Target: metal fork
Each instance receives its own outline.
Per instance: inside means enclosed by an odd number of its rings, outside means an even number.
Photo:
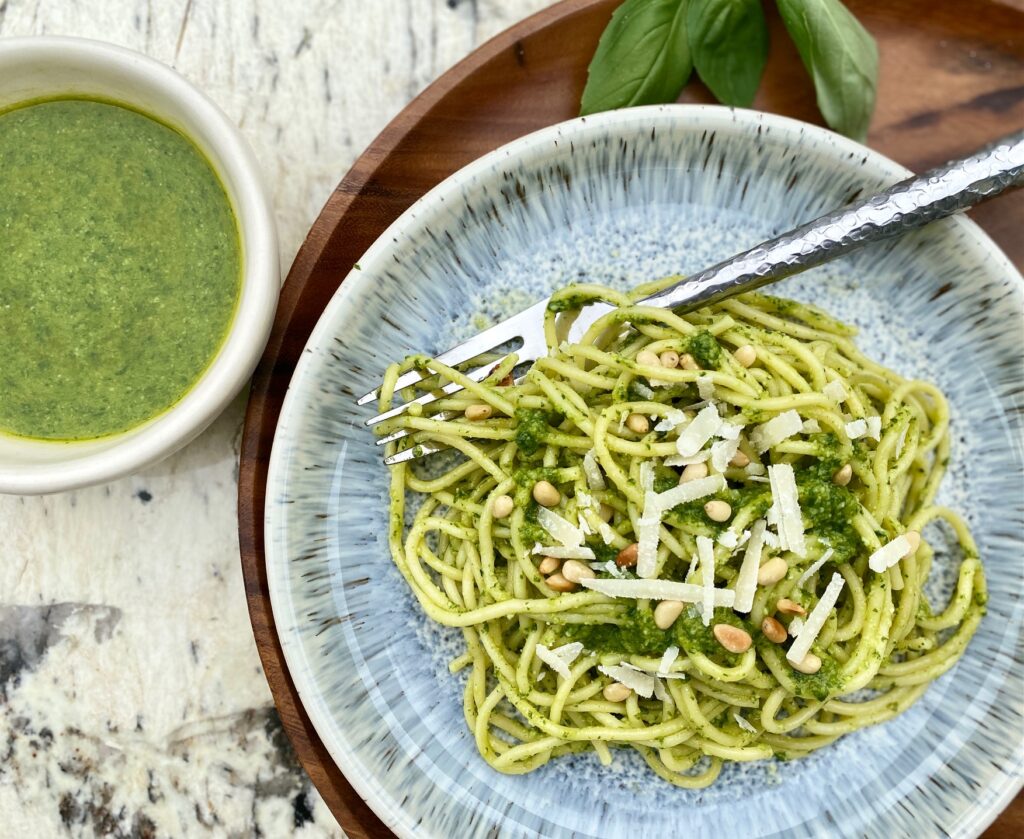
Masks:
[[[1006,189],[1024,184],[1024,130],[1001,139],[966,157],[900,182],[886,190],[818,218],[640,300],[633,305],[670,308],[683,313],[790,276],[842,256],[866,244],[890,239],[993,197]],[[448,366],[459,365],[517,339],[523,342],[517,353],[520,363],[531,363],[547,353],[542,323],[548,300],[542,301],[435,357]],[[588,327],[613,307],[603,303],[590,303],[580,312],[568,333],[570,343],[582,336]],[[405,413],[412,404],[428,405],[442,396],[431,392],[366,420],[368,427]],[[444,447],[426,445],[409,448],[384,460],[389,465],[432,453]],[[396,391],[427,378],[421,371],[410,371],[397,379]],[[475,382],[486,378],[494,364],[489,362],[466,373]],[[406,436],[411,432],[403,430],[379,439],[378,446]],[[453,381],[440,389],[444,396],[464,389]],[[379,397],[378,388],[357,399],[360,406]],[[452,419],[455,412],[435,414],[434,419]]]

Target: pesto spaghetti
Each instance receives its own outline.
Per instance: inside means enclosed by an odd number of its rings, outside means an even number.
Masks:
[[[429,617],[463,630],[467,650],[450,664],[453,672],[469,667],[463,710],[482,757],[503,773],[525,773],[564,753],[592,750],[607,764],[612,746],[637,749],[657,775],[681,787],[712,784],[724,762],[801,757],[854,730],[890,719],[906,709],[961,656],[985,611],[985,580],[975,544],[959,515],[933,503],[949,453],[948,412],[942,392],[926,382],[907,380],[864,357],[852,342],[854,330],[811,306],[751,293],[684,316],[631,303],[659,285],[628,294],[582,284],[553,295],[545,323],[549,352],[514,382],[515,355],[497,359],[481,384],[436,361],[417,356],[388,369],[380,409],[394,406],[396,377],[415,366],[432,374],[402,398],[454,381],[466,389],[432,404],[448,421],[410,412],[387,422],[383,431],[409,430],[388,451],[425,444],[449,446],[458,457],[441,475],[428,475],[404,462],[391,468],[390,546],[395,562]],[[919,534],[936,518],[947,523],[963,551],[950,603],[935,612],[924,592],[934,552]],[[617,307],[593,324],[577,344],[563,343],[558,313],[599,298]]]

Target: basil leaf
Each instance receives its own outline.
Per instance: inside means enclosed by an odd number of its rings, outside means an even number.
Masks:
[[[818,106],[828,125],[838,131],[859,141],[865,140],[876,97],[878,66],[877,46],[873,38],[839,0],[776,0],[781,17],[814,81]]]
[[[760,82],[767,58],[769,38],[767,25],[760,0],[690,0],[687,15],[687,30],[694,65],[702,80],[718,100],[726,104],[741,107],[748,107],[752,102]]]
[[[691,74],[692,66],[685,28],[687,0],[627,0],[616,9],[602,36],[588,70],[588,78],[581,100],[581,115],[628,106],[671,102],[675,100]]]

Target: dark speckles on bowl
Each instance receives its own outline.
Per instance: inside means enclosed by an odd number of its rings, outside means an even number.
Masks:
[[[290,671],[319,735],[347,777],[387,824],[403,837],[513,837],[730,836],[975,836],[1020,785],[1024,728],[1020,541],[1024,528],[1022,278],[976,226],[955,218],[781,284],[776,292],[816,303],[861,328],[860,346],[867,354],[905,373],[934,380],[951,398],[954,450],[940,500],[964,511],[980,546],[990,585],[989,613],[963,659],[900,718],[843,739],[803,761],[733,765],[711,789],[686,792],[659,781],[632,752],[617,752],[613,768],[601,767],[592,755],[558,760],[527,776],[501,776],[480,759],[462,718],[461,680],[447,674],[447,659],[461,651],[461,635],[429,624],[391,562],[386,542],[387,474],[352,396],[372,388],[388,362],[413,351],[435,352],[538,299],[557,286],[580,278],[622,286],[677,272],[691,272],[907,174],[892,162],[826,131],[782,118],[715,107],[671,106],[606,114],[555,126],[498,150],[461,171],[415,204],[369,250],[324,313],[293,378],[275,439],[267,493],[267,565],[275,618]],[[926,534],[937,547],[935,594],[948,590],[951,561],[942,532]]]

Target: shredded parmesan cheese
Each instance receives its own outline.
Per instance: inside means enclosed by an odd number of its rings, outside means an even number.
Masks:
[[[801,432],[804,423],[796,410],[789,410],[754,428],[750,435],[751,442],[759,453],[764,452],[788,438]]]
[[[650,388],[638,381],[634,380],[633,387],[637,394],[643,398],[649,400],[653,399],[654,395],[654,391]],[[650,384],[654,384],[653,380]]]
[[[538,506],[537,513],[537,521],[555,540],[567,547],[581,546],[585,538],[583,532],[564,518],[546,507]]]
[[[640,484],[642,489],[646,491],[652,491],[654,486],[655,471],[654,462],[646,460],[640,463],[639,472]]]
[[[730,422],[724,422],[715,435],[721,438],[729,440],[738,439],[745,426],[743,425]]]
[[[765,541],[766,521],[758,520],[753,525],[750,532],[750,538],[736,579],[734,611],[749,613],[752,607],[757,584],[757,577]]]
[[[680,409],[673,408],[666,411],[666,416],[657,423],[654,427],[655,431],[666,432],[671,431],[688,420],[686,414]]]
[[[672,508],[680,504],[689,502],[715,493],[724,490],[727,486],[725,478],[721,475],[713,475],[705,478],[697,479],[677,486],[654,496],[659,513]],[[644,516],[650,515],[645,501]]]
[[[643,698],[649,698],[654,694],[655,677],[642,671],[621,664],[619,665],[601,665],[597,667],[598,671],[631,689]]]
[[[705,626],[710,625],[715,603],[715,589],[714,585],[715,567],[712,539],[704,536],[696,536],[697,550],[700,562],[702,577],[702,597],[701,606],[702,620]]]
[[[583,469],[589,488],[596,491],[606,489],[606,484],[602,472],[598,464],[594,450],[590,449],[584,456],[583,461]]]
[[[911,553],[911,545],[904,535],[900,535],[881,547],[870,555],[868,564],[870,569],[878,573],[882,572],[896,564],[904,557]]]
[[[673,455],[664,459],[664,464],[668,466],[684,466],[709,461],[711,454],[711,450],[703,450],[692,456],[685,457],[681,455]]]
[[[734,712],[733,716],[738,726],[742,729],[750,733],[757,734],[757,729],[742,716],[738,712]]]
[[[881,416],[872,416],[867,418],[866,423],[867,436],[877,441],[880,440],[881,428]]]
[[[677,646],[670,646],[665,650],[658,666],[657,675],[663,676],[669,672],[673,664],[678,657],[680,651]]]
[[[728,467],[731,460],[736,453],[739,447],[739,438],[733,439],[726,439],[718,441],[712,444],[711,449],[711,463],[714,469],[719,472],[724,472]]]
[[[579,657],[584,645],[580,642],[572,642],[552,650],[542,644],[536,644],[536,651],[537,657],[551,668],[556,673],[566,679],[572,677],[568,666]]]
[[[713,405],[709,405],[700,411],[691,423],[680,433],[676,443],[678,453],[685,457],[695,455],[712,438],[722,425],[722,420],[718,413],[717,408]]]
[[[803,420],[802,429],[802,433],[809,434],[821,432],[821,427],[817,420],[813,419]]]
[[[832,401],[837,404],[843,401],[847,398],[847,392],[845,386],[841,380],[835,379],[826,384],[822,391],[825,396]]]
[[[798,495],[793,467],[788,464],[778,464],[768,468],[771,490],[774,501],[775,513],[778,518],[778,530],[781,547],[803,557],[806,552],[802,514],[799,506]]]
[[[639,578],[648,579],[655,576],[657,568],[657,551],[661,522],[656,510],[653,517],[648,518],[646,514],[647,508],[645,505],[645,514],[638,519],[636,528],[638,541],[636,573]],[[649,499],[654,493],[648,493]]]
[[[707,373],[697,378],[696,382],[699,396],[703,401],[709,401],[713,399],[715,395],[715,388],[712,376]]]
[[[806,581],[812,576],[830,559],[833,554],[833,550],[830,546],[825,551],[820,558],[807,568],[797,581],[796,588],[801,588]]]
[[[865,436],[867,434],[868,428],[866,421],[862,419],[858,419],[845,424],[844,429],[848,438],[852,440]]]
[[[821,598],[807,618],[787,653],[787,659],[793,663],[800,663],[806,656],[836,604],[845,582],[842,576],[838,573],[834,573],[830,582]]]
[[[580,580],[582,586],[614,598],[665,600],[676,600],[692,603],[702,603],[704,596],[703,586],[664,580],[648,579],[634,579],[612,580],[594,578]],[[735,594],[732,590],[715,588],[713,592],[714,606],[732,607],[735,601]]]

